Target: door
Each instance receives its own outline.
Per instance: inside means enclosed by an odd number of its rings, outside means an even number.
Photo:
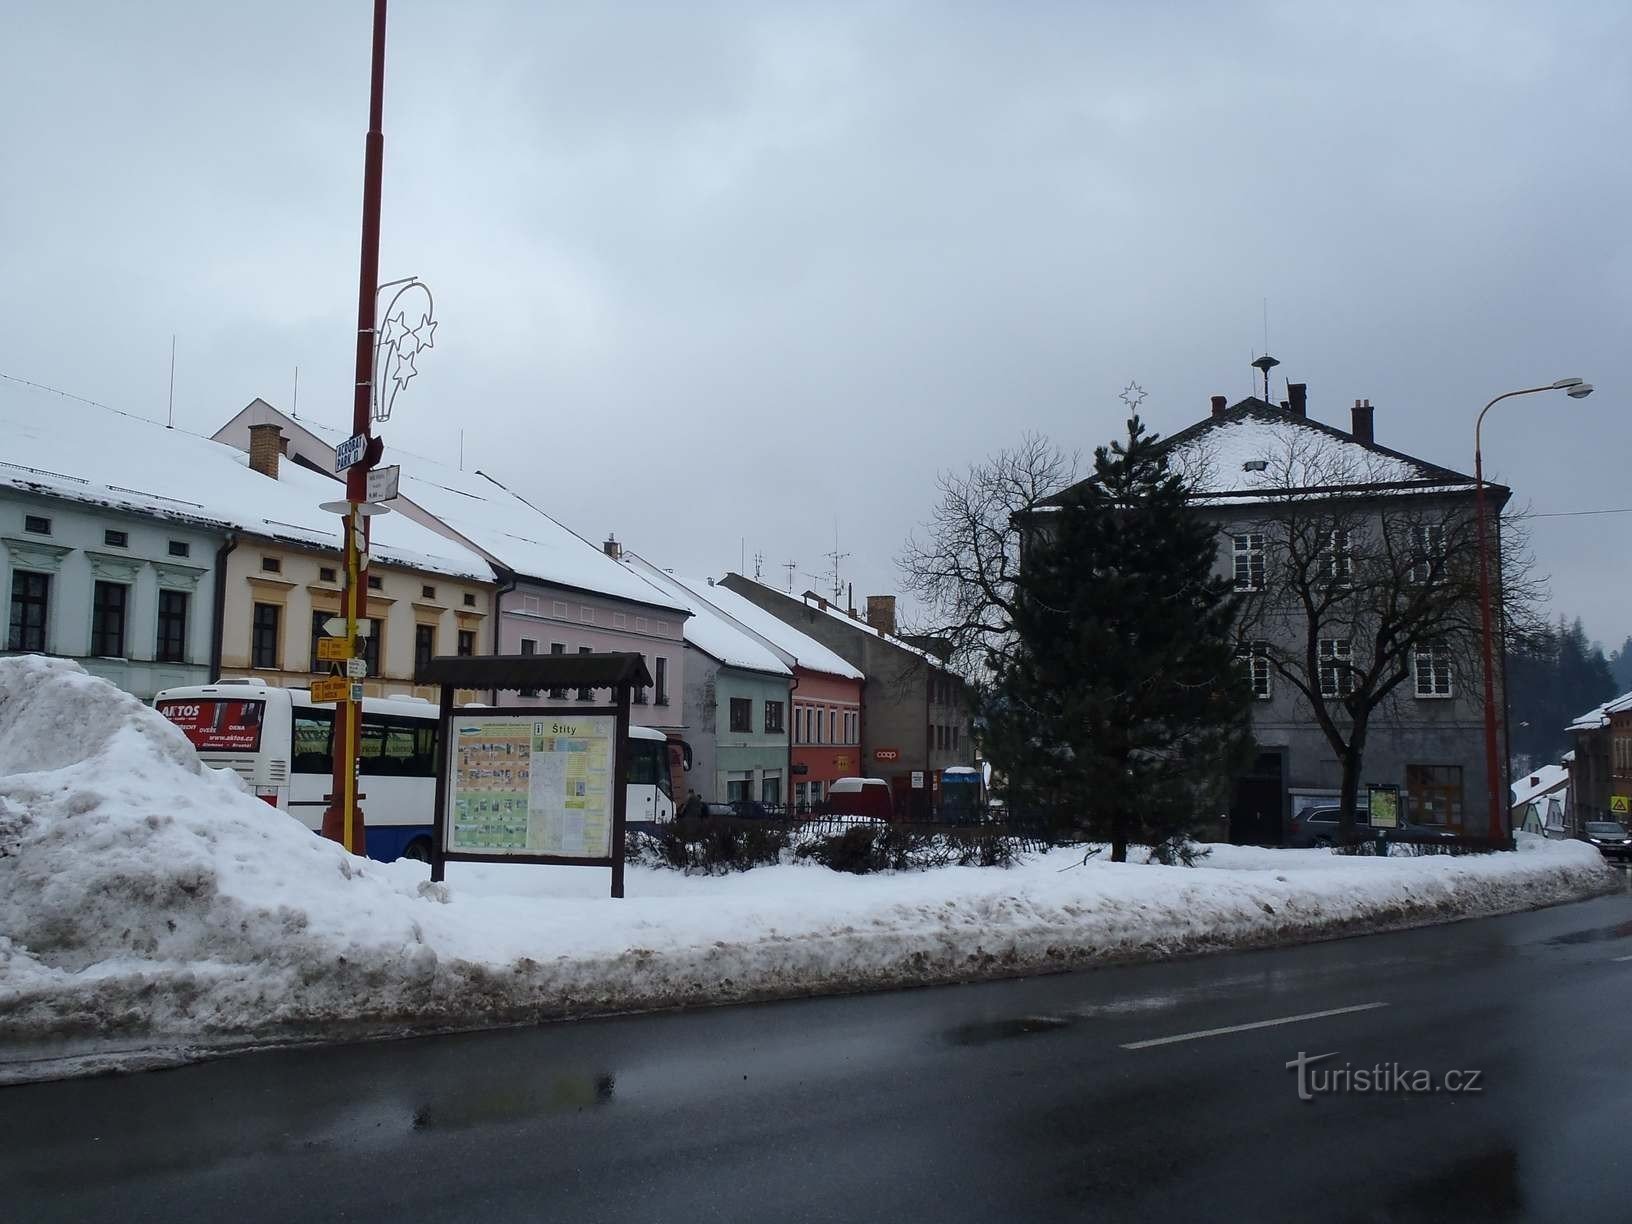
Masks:
[[[1250,770],[1236,778],[1230,815],[1230,842],[1238,845],[1279,846],[1283,839],[1283,819],[1286,803],[1282,753],[1278,752],[1260,752]]]

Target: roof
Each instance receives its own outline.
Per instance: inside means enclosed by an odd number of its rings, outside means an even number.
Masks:
[[[436,656],[416,668],[415,682],[467,689],[490,689],[503,691],[558,688],[608,689],[617,685],[650,686],[653,682],[641,654],[634,652],[611,652],[594,654],[467,656]]]
[[[687,582],[694,594],[794,659],[798,667],[846,679],[865,680],[864,673],[831,649],[738,593],[709,580],[705,585]]]
[[[678,579],[635,554],[625,552],[624,563],[685,606],[692,614],[683,624],[685,642],[728,666],[785,676],[793,675],[789,664],[776,649],[756,634],[745,629],[697,593],[697,588],[707,589],[704,581]]]
[[[1202,504],[1248,501],[1293,490],[1330,495],[1353,492],[1381,494],[1470,492],[1477,485],[1473,477],[1358,438],[1351,433],[1252,396],[1161,440],[1172,469],[1184,477],[1194,491],[1191,499]],[[1505,499],[1507,489],[1487,483],[1487,493]],[[1064,493],[1042,502],[1046,508],[1059,505]],[[1264,468],[1248,471],[1246,464],[1264,462]]]
[[[1531,802],[1566,785],[1569,779],[1568,770],[1562,765],[1544,765],[1517,780],[1511,786],[1513,806],[1518,806]]]
[[[285,460],[275,481],[248,468],[248,455],[232,447],[88,401],[0,379],[0,486],[221,531],[236,531],[306,546],[339,549],[341,541],[339,516],[319,509],[319,503],[337,498],[337,483]],[[493,570],[480,555],[401,515],[384,515],[370,523],[370,552],[376,561],[450,576],[492,582]]]
[[[1570,732],[1597,730],[1609,726],[1609,715],[1623,713],[1632,710],[1632,692],[1628,692],[1579,716],[1565,729]]]
[[[790,604],[808,609],[812,613],[828,616],[842,623],[852,630],[874,637],[900,650],[920,657],[936,668],[950,673],[951,669],[938,657],[893,635],[881,632],[865,621],[840,610],[812,593],[797,597],[769,586],[755,579],[748,579],[729,570],[725,577],[762,588]]]
[[[462,470],[391,444],[388,430],[380,465],[400,465],[399,493],[457,533],[502,568],[523,577],[678,612],[685,610],[663,593],[579,535],[484,472]],[[259,401],[252,405],[256,420],[271,420],[289,430],[303,430],[330,451],[348,435],[344,431],[304,418],[296,420]]]

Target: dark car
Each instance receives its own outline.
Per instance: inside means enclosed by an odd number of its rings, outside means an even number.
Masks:
[[[1328,847],[1337,843],[1340,809],[1335,806],[1307,808],[1294,816],[1288,824],[1282,844],[1291,848]],[[1401,817],[1397,826],[1386,830],[1391,841],[1414,842],[1452,840],[1455,835],[1441,828],[1412,824]],[[1368,812],[1362,807],[1355,812],[1355,835],[1360,838],[1374,837],[1377,831],[1370,825]]]
[[[1623,825],[1613,821],[1589,821],[1584,824],[1582,836],[1588,843],[1596,847],[1606,859],[1632,860],[1632,835]]]

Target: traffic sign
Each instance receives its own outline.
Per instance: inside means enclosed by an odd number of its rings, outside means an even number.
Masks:
[[[367,475],[366,494],[367,501],[371,503],[387,501],[397,497],[399,489],[400,465],[392,465],[388,467],[371,469]]]
[[[336,473],[345,471],[364,459],[369,438],[366,433],[359,433],[350,437],[335,447],[335,469]]]
[[[1610,809],[1612,813],[1626,815],[1632,808],[1632,797],[1624,795],[1610,795]]]
[[[334,616],[328,618],[323,625],[324,632],[331,636],[344,636],[347,624],[345,616]],[[359,619],[356,628],[356,632],[359,637],[368,637],[371,632],[371,622],[366,619]]]
[[[353,645],[343,637],[323,637],[317,641],[317,656],[320,661],[342,661],[351,659],[353,655]],[[341,620],[340,631],[344,632],[344,621],[339,618],[331,618]]]
[[[353,657],[346,660],[346,677],[353,679],[364,679],[368,674],[366,659]]]
[[[924,778],[925,776],[923,771],[911,771],[911,789],[922,789],[924,785]]]
[[[311,683],[309,693],[312,701],[327,703],[347,700],[352,685],[347,679],[340,677],[314,679]]]

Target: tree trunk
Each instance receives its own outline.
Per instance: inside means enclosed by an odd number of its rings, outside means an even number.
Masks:
[[[1121,863],[1127,861],[1128,838],[1127,831],[1129,823],[1127,816],[1123,812],[1119,811],[1112,816],[1111,833],[1111,840],[1112,846],[1111,861]]]
[[[1366,734],[1366,724],[1358,723],[1351,730],[1347,750],[1341,755],[1342,769],[1338,839],[1341,845],[1353,842],[1357,824],[1358,790],[1363,763]]]

